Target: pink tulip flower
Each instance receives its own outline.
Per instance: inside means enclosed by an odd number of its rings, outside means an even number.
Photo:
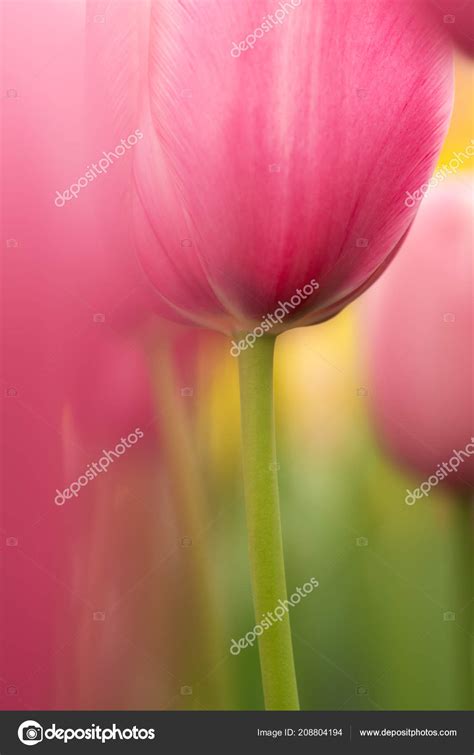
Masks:
[[[399,460],[424,476],[438,474],[439,481],[466,489],[474,482],[473,363],[472,235],[473,189],[471,182],[465,180],[438,187],[424,202],[413,228],[398,257],[382,279],[367,296],[366,320],[369,330],[369,366],[372,403],[376,422],[384,443]],[[453,467],[449,472],[443,463]]]
[[[134,148],[135,228],[141,262],[160,296],[162,312],[170,317],[232,333],[258,324],[267,313],[284,310],[271,327],[274,335],[290,326],[317,323],[336,314],[374,281],[395,254],[417,211],[405,205],[406,192],[417,190],[430,176],[447,127],[452,99],[451,53],[437,22],[428,25],[421,4],[383,0],[348,3],[330,1],[282,3],[278,24],[270,1],[224,3],[217,1],[153,2],[109,3],[106,26],[94,35],[99,80],[109,80],[108,101],[124,133],[139,129],[144,136]]]

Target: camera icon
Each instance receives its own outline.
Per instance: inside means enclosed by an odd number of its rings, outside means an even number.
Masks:
[[[368,695],[368,687],[364,684],[358,684],[356,687],[356,695],[360,696],[364,696]]]
[[[18,737],[22,743],[29,746],[37,744],[43,740],[43,727],[38,722],[31,720],[21,723],[18,729]]]
[[[455,22],[455,16],[450,14],[443,16],[443,22],[447,24],[454,24]]]
[[[183,696],[188,696],[192,695],[192,687],[187,685],[185,685],[180,688],[180,694]]]
[[[443,314],[443,321],[446,323],[451,323],[455,322],[455,314],[451,312],[448,312]]]
[[[365,537],[358,537],[356,540],[356,545],[360,547],[363,547],[368,545],[368,539]]]
[[[455,613],[451,611],[445,611],[443,615],[443,620],[446,621],[455,621]]]
[[[181,396],[186,397],[192,397],[194,392],[192,388],[190,387],[185,387],[181,389]]]
[[[356,247],[361,248],[365,248],[368,246],[369,242],[370,241],[366,238],[357,238],[356,241]]]
[[[105,612],[101,611],[97,611],[93,612],[93,621],[105,621]]]
[[[105,319],[105,315],[102,313],[95,313],[92,318],[94,323],[104,323],[106,318]]]

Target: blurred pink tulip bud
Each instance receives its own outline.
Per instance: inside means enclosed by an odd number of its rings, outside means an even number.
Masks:
[[[401,462],[424,475],[437,475],[449,484],[462,486],[474,482],[473,361],[473,316],[472,271],[474,193],[471,182],[464,180],[439,187],[425,200],[411,232],[397,258],[382,279],[367,296],[365,314],[370,336],[369,341],[370,396],[377,425],[384,443]]]

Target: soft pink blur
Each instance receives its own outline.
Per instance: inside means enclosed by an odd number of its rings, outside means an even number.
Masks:
[[[155,410],[153,404],[150,366],[140,334],[127,338],[116,335],[114,331],[100,328],[84,344],[85,348],[82,358],[73,363],[71,399],[71,406],[75,427],[82,438],[100,449],[101,444],[115,444],[119,442],[120,436],[131,432],[138,426],[146,433],[142,445],[152,446],[157,429],[153,426],[155,415]]]
[[[116,146],[115,136],[95,120],[95,136],[88,133],[85,69],[86,9],[83,0],[39,2],[4,3],[4,71],[3,138],[8,147],[2,156],[5,186],[2,243],[5,320],[3,343],[2,407],[3,411],[3,497],[8,503],[2,514],[1,549],[4,571],[2,590],[1,707],[13,709],[75,707],[78,700],[61,692],[56,673],[61,668],[66,675],[75,662],[78,614],[85,609],[92,617],[92,596],[75,588],[72,561],[88,562],[87,537],[95,492],[92,482],[76,506],[58,508],[54,503],[55,489],[70,483],[64,461],[74,453],[87,464],[97,457],[86,443],[77,448],[66,427],[64,408],[72,398],[68,376],[94,355],[88,350],[100,329],[103,340],[119,338],[149,317],[148,286],[132,251],[130,225],[120,208],[131,167],[128,155],[116,166],[115,177],[99,178],[84,189],[78,199],[61,208],[54,206],[54,196],[82,175],[90,161]],[[95,587],[105,590],[105,581]]]
[[[365,319],[369,334],[369,360],[372,408],[382,440],[398,460],[423,476],[435,473],[438,464],[448,461],[454,450],[462,451],[474,435],[473,312],[472,271],[474,194],[471,180],[465,179],[439,186],[424,201],[416,221],[396,260],[366,298]],[[474,454],[461,464],[457,472],[447,476],[446,483],[468,489],[474,480]]]

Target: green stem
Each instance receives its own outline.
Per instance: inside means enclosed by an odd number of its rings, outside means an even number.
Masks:
[[[274,423],[273,388],[273,371],[274,337],[265,336],[256,340],[254,346],[243,351],[239,355],[243,466],[249,550],[256,624],[260,623],[265,614],[272,611],[287,598],[278,492]],[[293,655],[289,615],[287,610],[281,621],[276,621],[259,636],[259,651],[265,706],[269,710],[299,710],[298,694]]]
[[[473,501],[472,496],[465,495],[459,498],[454,507],[456,547],[456,557],[457,565],[455,577],[457,584],[459,607],[462,626],[460,627],[461,635],[457,638],[460,642],[460,655],[459,659],[463,674],[465,691],[463,696],[464,709],[473,710],[474,703],[473,664],[474,660],[472,634],[474,629],[474,596],[473,592],[474,576],[474,555],[473,532]]]

